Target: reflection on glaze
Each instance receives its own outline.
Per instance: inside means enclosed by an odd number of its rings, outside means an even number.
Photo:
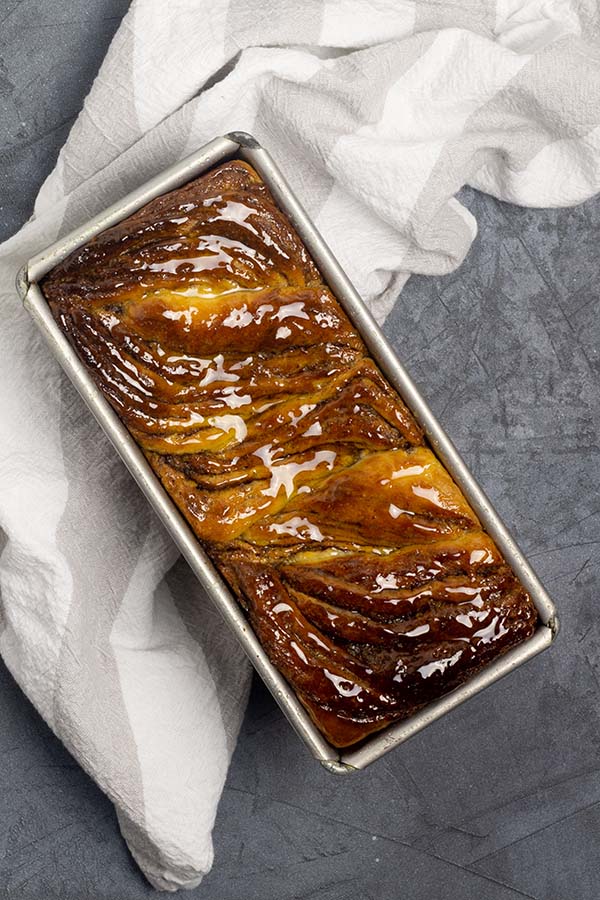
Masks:
[[[208,423],[216,428],[225,434],[232,432],[237,442],[243,441],[247,434],[247,427],[242,417],[238,415],[231,415],[212,416],[207,419]],[[210,435],[210,438],[218,438],[218,435]]]
[[[255,451],[254,455],[259,457],[271,473],[270,485],[261,492],[266,496],[277,497],[282,486],[288,498],[292,496],[296,489],[295,480],[300,473],[313,471],[322,465],[331,472],[337,453],[328,450],[318,451],[313,454],[311,458],[302,463],[291,462],[276,464],[272,461],[275,454],[271,449],[272,445],[270,444]]]
[[[369,358],[363,343],[325,285],[298,238],[249,166],[234,161],[150,205],[77,251],[47,277],[43,286],[52,311],[189,523],[239,597],[260,640],[326,736],[336,746],[350,745],[446,692],[504,650],[530,635],[536,622],[534,608],[455,483],[425,443],[414,419]]]
[[[318,527],[307,519],[296,516],[283,523],[270,523],[269,530],[280,535],[290,535],[296,538],[306,537],[312,541],[323,541],[323,536]]]
[[[360,685],[331,672],[326,668],[324,668],[324,675],[331,681],[339,695],[345,698],[351,697],[356,698],[362,693],[362,689]]]
[[[460,659],[463,653],[462,649],[458,651],[450,657],[443,658],[424,665],[418,668],[419,675],[425,680],[434,674],[444,674],[448,668],[455,665]]]
[[[232,370],[236,367],[231,366],[231,371],[226,371],[224,367],[224,358],[223,354],[217,354],[213,360],[202,360],[203,363],[206,363],[206,371],[203,377],[199,383],[199,387],[205,387],[213,383],[226,382],[236,382],[240,380],[240,375]],[[185,361],[183,357],[181,362]]]

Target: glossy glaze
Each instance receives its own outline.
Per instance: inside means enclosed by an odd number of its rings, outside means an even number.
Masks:
[[[428,448],[413,417],[370,360],[361,341],[257,175],[246,164],[234,161],[157,200],[76,252],[46,278],[43,287],[55,315],[194,530],[239,597],[272,661],[286,676],[326,737],[336,746],[348,746],[451,689],[504,650],[532,634],[536,619],[534,607],[445,469]]]

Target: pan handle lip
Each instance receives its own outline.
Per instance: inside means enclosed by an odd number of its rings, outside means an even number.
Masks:
[[[22,301],[25,302],[26,297],[30,287],[28,263],[24,263],[19,269],[16,276],[15,283],[17,291]]]
[[[325,769],[332,774],[341,775],[347,775],[360,770],[356,766],[345,763],[340,760],[330,759],[321,759],[320,762]]]
[[[261,144],[250,133],[242,131],[233,131],[226,134],[225,137],[237,143],[241,146],[250,149],[261,149]]]

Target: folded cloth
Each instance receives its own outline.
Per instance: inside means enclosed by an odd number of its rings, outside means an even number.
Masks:
[[[216,0],[136,1],[125,18],[54,170],[40,191],[32,220],[0,249],[0,287],[6,326],[0,331],[0,492],[1,560],[0,652],[15,678],[57,735],[114,802],[123,835],[145,875],[155,887],[167,890],[196,886],[212,864],[211,831],[247,696],[250,667],[90,416],[37,335],[13,290],[15,271],[28,256],[213,137],[234,129],[253,132],[271,151],[380,322],[410,273],[446,273],[459,266],[476,234],[475,219],[453,196],[466,183],[510,202],[538,207],[575,204],[597,192],[600,182],[600,75],[598,10],[586,0],[447,0]]]

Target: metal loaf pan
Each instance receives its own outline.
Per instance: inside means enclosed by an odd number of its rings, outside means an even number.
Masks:
[[[363,302],[291,190],[267,151],[250,135],[236,132],[217,138],[134,191],[31,259],[18,274],[17,287],[24,303],[60,364],[117,450],[128,469],[170,533],[199,580],[235,634],[280,707],[314,757],[333,773],[344,774],[361,769],[549,646],[559,629],[554,606],[544,589],[381,332]],[[357,748],[342,753],[327,743],[287,682],[270,661],[246,619],[241,608],[146,461],[144,455],[94,383],[92,377],[53,318],[37,282],[68,255],[102,231],[119,222],[159,195],[177,188],[230,157],[248,161],[263,178],[281,209],[287,214],[326,281],[362,337],[376,363],[413,412],[433,448],[463,492],[537,607],[541,623],[532,637],[494,661],[462,685],[405,720],[367,739]]]

